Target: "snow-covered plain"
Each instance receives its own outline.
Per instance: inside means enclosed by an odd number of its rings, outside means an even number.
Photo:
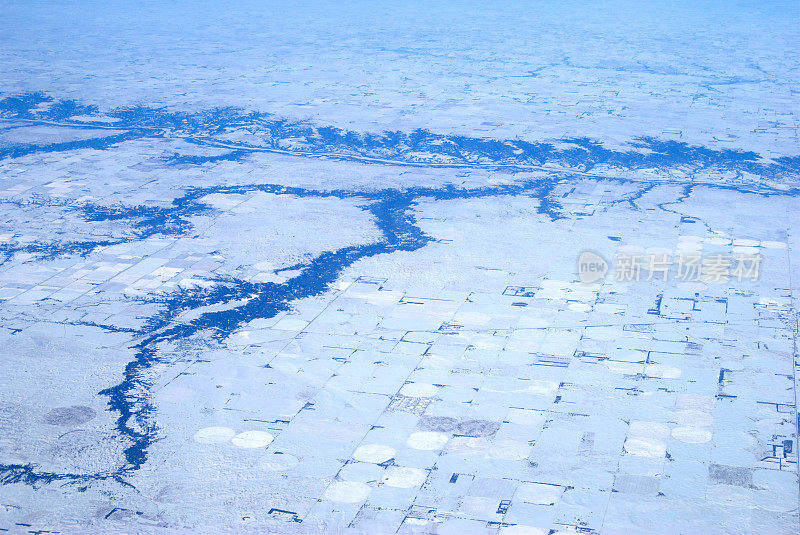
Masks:
[[[0,530],[24,533],[502,533],[504,534],[798,533],[797,352],[800,168],[798,93],[799,7],[793,2],[676,2],[658,6],[615,2],[447,2],[241,3],[3,2],[0,10]],[[699,281],[657,276],[621,277],[615,258],[700,255],[709,271]],[[758,277],[711,278],[712,259],[760,257]],[[576,261],[587,250],[606,258],[612,270],[595,284],[581,283]]]

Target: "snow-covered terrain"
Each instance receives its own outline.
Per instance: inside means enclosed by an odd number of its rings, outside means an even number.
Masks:
[[[800,290],[799,8],[796,2],[674,2],[663,5],[616,2],[349,2],[125,3],[7,1],[0,6],[0,530],[13,533],[260,533],[701,534],[798,532],[797,300]]]

